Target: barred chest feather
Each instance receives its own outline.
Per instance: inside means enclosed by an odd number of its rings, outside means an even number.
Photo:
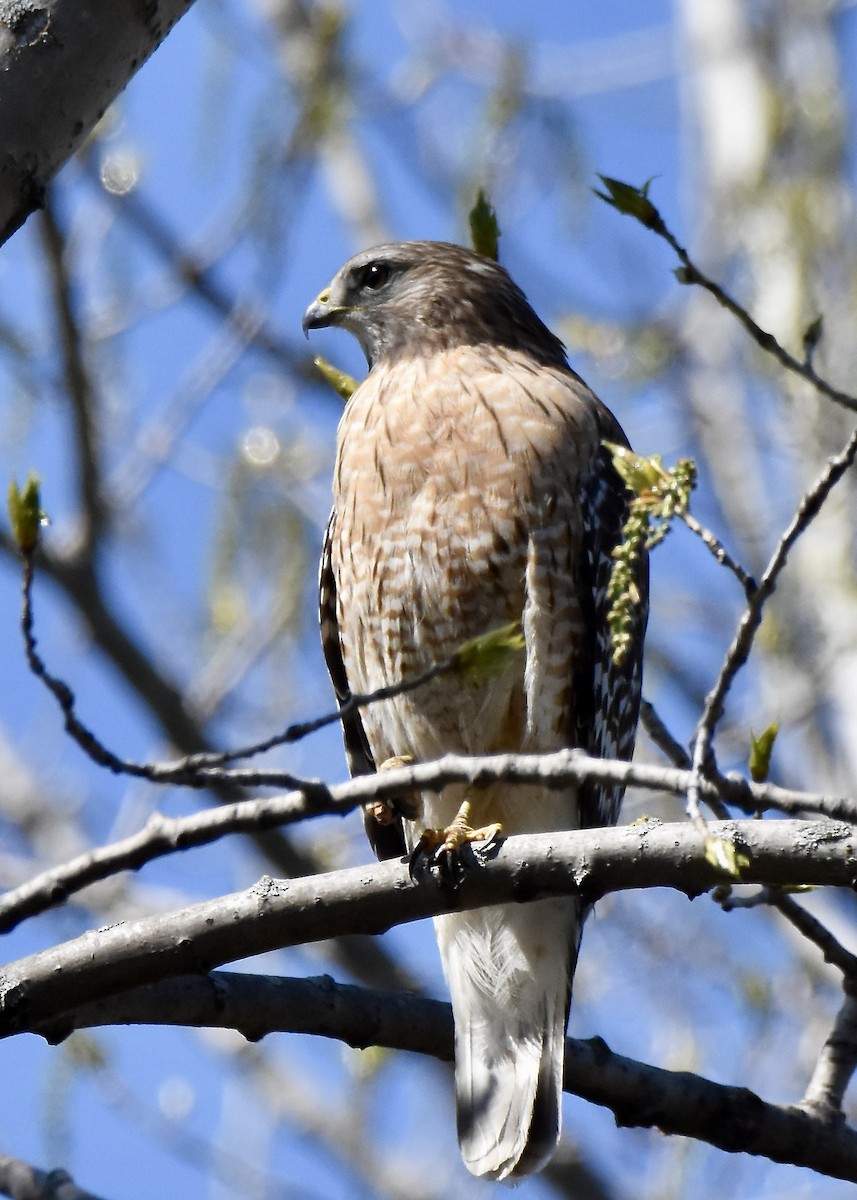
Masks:
[[[366,691],[405,678],[449,656],[462,641],[522,617],[535,555],[546,584],[562,597],[562,611],[549,614],[561,624],[574,623],[575,560],[580,541],[579,482],[598,445],[591,405],[576,393],[574,376],[532,367],[533,391],[528,390],[528,359],[514,351],[456,348],[454,370],[446,353],[377,367],[349,400],[348,437],[340,439],[334,484],[337,525],[332,564],[339,580],[338,617],[343,654],[353,688]],[[488,694],[472,696],[473,704],[482,704],[481,733],[493,745],[472,746],[463,726],[473,727],[474,710],[462,712],[462,695],[452,703],[448,678],[422,690],[420,703],[391,703],[401,721],[431,726],[439,750],[499,749],[522,744],[524,662],[517,662]]]

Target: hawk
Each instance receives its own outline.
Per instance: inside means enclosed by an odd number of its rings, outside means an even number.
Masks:
[[[567,363],[563,344],[544,325],[502,265],[454,244],[420,241],[378,246],[350,258],[305,312],[303,330],[337,325],[356,336],[368,360],[368,376],[349,398],[338,429],[333,510],[327,530],[320,574],[320,611],[325,658],[339,701],[404,680],[447,658],[466,640],[520,620],[526,646],[482,678],[446,673],[412,691],[344,715],[343,730],[351,774],[371,773],[391,761],[429,761],[449,752],[478,755],[578,747],[593,755],[631,758],[639,706],[647,576],[642,564],[632,647],[617,664],[610,649],[606,594],[614,548],[620,539],[628,501],[604,441],[628,445],[619,424]],[[526,1175],[543,1167],[559,1142],[565,1030],[584,911],[580,899],[562,897],[438,916],[434,923],[454,1013],[458,1135],[464,1161],[470,1172],[499,1180]],[[398,855],[428,839],[454,849],[480,825],[492,824],[511,834],[615,824],[622,789],[590,785],[553,788],[497,784],[481,790],[452,785],[386,817],[376,806],[366,814],[367,831],[379,857]]]

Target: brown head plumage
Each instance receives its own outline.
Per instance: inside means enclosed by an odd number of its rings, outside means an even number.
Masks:
[[[496,262],[457,245],[442,242],[416,241],[381,245],[362,252],[347,261],[304,314],[304,331],[334,325],[347,329],[358,339],[370,365],[386,360],[462,345],[492,344],[526,351],[544,365],[565,365],[564,346],[540,320],[506,270]]]

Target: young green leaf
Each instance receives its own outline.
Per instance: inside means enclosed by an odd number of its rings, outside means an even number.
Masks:
[[[456,667],[474,684],[479,684],[502,673],[505,669],[511,657],[525,649],[525,640],[520,621],[516,621],[484,635],[480,635],[465,642],[457,649],[452,657]]]
[[[638,495],[651,490],[668,477],[660,457],[656,455],[647,458],[636,454],[627,447],[606,440],[604,444],[611,454],[614,468],[627,488]]]
[[[342,399],[347,401],[359,385],[357,380],[338,369],[321,356],[316,356],[314,360],[314,365],[322,376],[333,388]]]
[[[734,844],[722,838],[715,836],[705,838],[705,857],[708,862],[736,879],[740,879],[743,870],[750,866],[751,861],[747,854],[738,850]]]
[[[603,175],[598,175],[607,190],[602,192],[595,189],[595,194],[623,214],[633,216],[648,228],[659,229],[663,228],[663,221],[657,209],[648,198],[648,193],[652,180],[648,180],[643,186],[637,187]]]
[[[772,722],[757,737],[751,730],[750,739],[749,768],[752,780],[756,782],[763,782],[767,780],[769,774],[772,751],[779,729],[779,722]]]
[[[13,535],[19,548],[24,554],[34,549],[38,541],[40,526],[48,523],[48,518],[41,507],[40,490],[40,479],[34,471],[30,471],[28,479],[21,490],[14,479],[10,483],[8,491],[8,509]]]
[[[479,254],[497,261],[499,252],[499,239],[501,234],[496,213],[484,191],[480,188],[474,205],[469,214],[469,221],[471,240],[474,250]]]

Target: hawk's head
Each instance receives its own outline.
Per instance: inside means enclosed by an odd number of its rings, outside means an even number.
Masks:
[[[459,345],[489,343],[523,350],[549,365],[566,365],[563,345],[537,317],[523,293],[500,264],[451,243],[416,241],[382,245],[360,253],[347,261],[303,315],[303,331],[335,325],[354,333],[370,364],[403,355],[424,354]]]

